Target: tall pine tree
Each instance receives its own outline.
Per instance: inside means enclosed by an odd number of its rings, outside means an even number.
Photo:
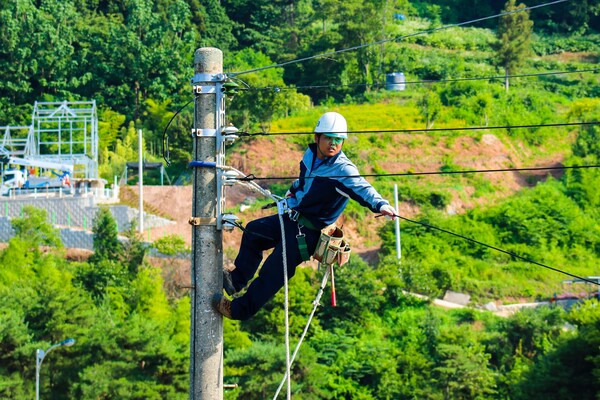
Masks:
[[[496,48],[496,58],[495,62],[498,67],[504,68],[505,72],[505,90],[509,91],[509,75],[513,74],[524,63],[527,56],[531,53],[530,42],[532,32],[533,22],[529,18],[529,12],[525,11],[515,12],[526,7],[523,3],[516,7],[515,0],[509,0],[506,4],[503,12],[511,12],[513,13],[501,17],[497,33],[499,41]]]

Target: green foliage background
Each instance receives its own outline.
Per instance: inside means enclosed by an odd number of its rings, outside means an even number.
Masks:
[[[370,266],[355,256],[337,275],[339,307],[321,306],[292,372],[295,399],[595,399],[600,391],[600,307],[591,299],[568,312],[549,307],[522,311],[506,319],[474,309],[443,311],[406,294],[407,290],[440,297],[447,289],[468,292],[475,303],[520,299],[544,300],[560,288],[561,275],[435,231],[402,222],[403,261],[396,263],[390,223],[379,232],[383,245],[378,266]],[[108,179],[121,174],[124,162],[136,158],[135,129],[144,128],[145,151],[149,159],[159,159],[164,126],[189,99],[194,49],[206,45],[223,49],[226,72],[240,71],[413,33],[501,12],[504,1],[270,0],[84,0],[8,0],[0,3],[0,124],[27,125],[35,100],[96,100],[100,108],[101,174]],[[38,209],[26,209],[24,217],[11,220],[16,234],[0,254],[0,398],[31,399],[34,390],[35,351],[72,336],[75,346],[57,349],[43,362],[42,398],[172,399],[187,398],[189,353],[189,297],[167,293],[160,271],[145,262],[146,247],[130,230],[127,243],[118,240],[114,223],[105,209],[94,222],[95,254],[86,262],[68,262],[55,232]],[[538,124],[600,120],[598,77],[592,72],[531,78],[512,78],[508,93],[500,79],[407,85],[407,91],[392,94],[381,89],[387,72],[403,71],[409,81],[503,75],[494,63],[497,21],[490,20],[465,28],[454,28],[239,77],[240,92],[227,101],[229,120],[244,131],[309,131],[323,110],[337,110],[346,115],[351,129],[374,129]],[[494,196],[503,189],[478,176],[456,176],[433,182],[413,176],[399,183],[400,198],[421,208],[417,219],[580,275],[596,275],[600,257],[598,218],[600,174],[596,169],[569,170],[561,177],[543,179],[504,201]],[[225,321],[225,382],[240,385],[224,394],[227,399],[271,398],[284,371],[281,292],[254,318],[244,323]],[[600,7],[597,0],[533,9],[532,55],[521,59],[517,73],[596,69],[598,65]],[[524,165],[548,153],[561,155],[565,165],[597,164],[600,157],[598,126],[575,128],[536,128],[493,131],[501,142],[515,150]],[[388,147],[398,142],[392,134],[355,135],[344,148],[361,170],[384,173]],[[290,285],[292,338],[299,336],[320,280],[320,272],[300,268]],[[194,117],[190,107],[183,109],[169,130],[172,161],[169,174],[176,177],[190,159],[189,128]],[[482,140],[481,132],[449,132],[405,139],[410,148],[451,145],[460,135]],[[455,216],[445,212],[453,196],[468,184],[477,188],[473,196],[486,205]],[[171,236],[153,244],[160,252],[176,254],[187,251],[181,240]],[[462,169],[467,162],[447,153],[439,165],[442,172]],[[363,226],[368,226],[370,215],[354,204],[346,211]],[[393,181],[379,177],[372,182],[385,197],[391,197]],[[289,140],[302,149],[310,139],[292,136]]]

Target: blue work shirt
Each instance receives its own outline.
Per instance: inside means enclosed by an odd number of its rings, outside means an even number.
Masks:
[[[300,176],[291,186],[290,191],[293,195],[287,202],[290,208],[297,211],[319,229],[323,228],[335,222],[344,210],[350,198],[374,212],[379,212],[382,205],[389,204],[373,187],[370,183],[360,176],[357,168],[341,150],[336,156],[325,158],[320,164],[315,162],[317,155],[317,148],[315,143],[309,145],[300,163]]]

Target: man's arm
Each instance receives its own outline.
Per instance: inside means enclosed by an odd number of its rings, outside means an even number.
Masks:
[[[343,173],[349,177],[345,178],[341,178],[337,181],[337,185],[336,189],[339,193],[356,201],[363,206],[374,212],[381,212],[381,208],[385,205],[389,206],[389,202],[382,197],[370,183],[360,176],[357,168],[351,164],[344,167]]]

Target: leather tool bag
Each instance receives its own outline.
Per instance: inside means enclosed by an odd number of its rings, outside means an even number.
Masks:
[[[348,262],[351,250],[349,244],[344,239],[344,234],[342,229],[334,225],[323,228],[313,257],[324,265],[332,265],[336,263],[341,266]]]

